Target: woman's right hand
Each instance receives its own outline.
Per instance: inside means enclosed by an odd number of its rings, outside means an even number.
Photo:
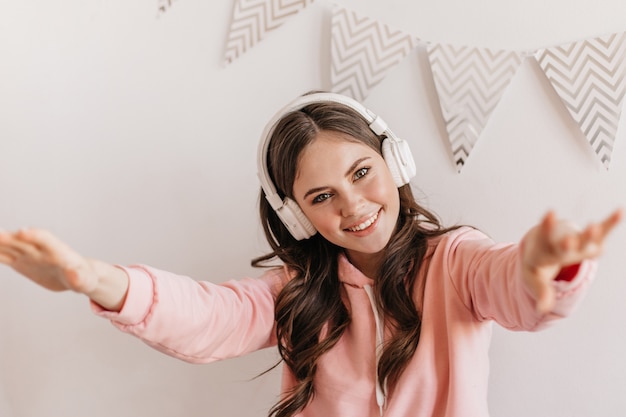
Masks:
[[[22,229],[15,232],[0,232],[0,262],[7,265],[39,285],[51,291],[71,290],[76,292],[85,294],[103,307],[110,310],[119,310],[125,298],[128,287],[128,279],[124,271],[106,263],[84,257],[47,231],[38,229]]]

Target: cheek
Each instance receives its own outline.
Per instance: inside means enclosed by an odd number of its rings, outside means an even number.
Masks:
[[[336,228],[339,220],[335,217],[332,216],[332,213],[321,210],[317,210],[312,213],[305,213],[305,214],[309,220],[319,232],[323,235],[325,234],[327,230]]]
[[[324,210],[317,207],[314,210],[310,207],[304,206],[307,208],[303,208],[303,204],[302,205],[299,201],[298,204],[302,212],[308,220],[312,223],[315,228],[319,231],[320,228],[323,228],[325,223],[328,223],[328,218],[329,214]]]
[[[399,215],[400,207],[400,200],[399,191],[394,182],[392,180],[391,185],[387,185],[385,193],[381,192],[380,198],[387,202],[387,207],[390,214],[397,217]]]
[[[374,196],[380,200],[384,202],[386,201],[389,206],[399,206],[399,192],[397,187],[390,174],[387,176],[381,177],[378,182],[373,188]]]

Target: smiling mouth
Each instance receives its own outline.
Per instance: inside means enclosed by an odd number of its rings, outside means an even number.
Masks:
[[[379,215],[379,212],[376,212],[375,214],[368,219],[361,223],[355,226],[346,229],[346,230],[354,232],[356,232],[364,230],[371,226],[377,219]]]

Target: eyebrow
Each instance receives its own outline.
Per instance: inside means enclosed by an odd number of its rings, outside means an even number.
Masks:
[[[345,176],[349,176],[356,168],[356,167],[364,161],[370,159],[370,158],[371,157],[367,156],[358,159],[348,168],[345,174]],[[303,199],[304,200],[305,199],[310,195],[324,190],[328,188],[327,186],[323,186],[321,187],[317,187],[310,189],[304,194]]]

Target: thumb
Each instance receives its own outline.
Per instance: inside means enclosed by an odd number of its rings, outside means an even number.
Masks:
[[[554,306],[555,302],[555,290],[551,284],[551,282],[539,282],[536,286],[535,292],[536,304],[536,310],[538,313],[545,314],[551,311]]]

